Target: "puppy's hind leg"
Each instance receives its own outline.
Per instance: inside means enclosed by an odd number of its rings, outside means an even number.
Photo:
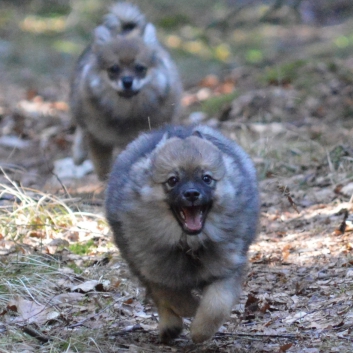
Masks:
[[[88,155],[88,150],[85,132],[84,131],[80,126],[77,126],[76,129],[74,137],[74,142],[72,148],[73,162],[74,160],[75,165],[79,165],[82,164],[87,157]]]
[[[194,320],[191,326],[191,338],[195,343],[199,343],[211,338],[219,328],[226,320],[229,316],[232,308],[238,299],[241,291],[241,278],[231,278],[229,279],[220,280],[209,285],[205,290]]]
[[[167,343],[172,339],[176,338],[181,333],[183,326],[182,317],[187,317],[192,316],[195,314],[198,304],[198,299],[192,295],[189,290],[181,291],[175,291],[164,288],[153,287],[155,288],[150,289],[150,293],[158,309],[160,338],[163,343]]]
[[[175,338],[178,337],[181,332],[183,327],[183,323],[182,318],[178,315],[169,307],[163,303],[158,304],[159,326],[160,338],[161,342],[166,343]]]
[[[113,145],[105,145],[95,139],[91,134],[87,134],[87,140],[91,159],[93,163],[95,171],[99,179],[103,181],[107,179],[111,168],[112,163]]]

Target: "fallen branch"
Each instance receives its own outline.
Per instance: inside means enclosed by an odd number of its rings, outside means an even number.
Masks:
[[[127,334],[131,332],[133,332],[140,331],[138,332],[148,333],[149,331],[144,330],[141,326],[140,324],[134,324],[136,325],[129,326],[122,330],[117,332],[110,333],[111,336],[122,336]]]
[[[274,338],[293,339],[297,339],[299,335],[295,334],[265,334],[237,333],[217,333],[214,338],[220,338],[224,336],[233,336],[244,337],[263,338]]]
[[[23,332],[35,338],[39,341],[43,343],[46,343],[50,341],[50,338],[44,335],[38,331],[33,328],[29,326],[26,326],[22,328]]]

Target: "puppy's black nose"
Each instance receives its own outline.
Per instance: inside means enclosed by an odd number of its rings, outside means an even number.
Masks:
[[[200,193],[200,192],[195,189],[189,189],[185,191],[184,191],[183,195],[185,199],[186,199],[191,202],[193,202],[199,199]]]
[[[133,77],[129,76],[126,76],[122,78],[122,82],[124,89],[131,89],[132,87],[133,81]]]

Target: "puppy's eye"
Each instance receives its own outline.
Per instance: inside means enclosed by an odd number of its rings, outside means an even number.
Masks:
[[[171,188],[173,188],[179,181],[178,177],[174,176],[170,177],[167,181],[167,185]]]
[[[116,65],[113,65],[106,70],[111,74],[119,74],[120,70],[120,69],[119,65],[115,64]]]
[[[138,74],[142,74],[146,73],[147,69],[144,65],[138,64],[136,64],[135,67],[135,72]]]
[[[202,176],[202,179],[206,184],[211,185],[213,181],[212,177],[210,175],[206,174]]]

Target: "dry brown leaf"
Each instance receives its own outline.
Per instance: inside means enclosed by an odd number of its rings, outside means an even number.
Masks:
[[[247,299],[246,304],[245,302],[245,307],[247,311],[248,312],[253,313],[259,310],[259,299],[251,293],[249,293]]]
[[[48,321],[57,318],[60,314],[56,311],[41,304],[38,304],[32,301],[27,300],[19,296],[15,296],[8,304],[8,309],[17,312],[20,316],[14,321],[25,323],[32,323],[43,324]]]
[[[283,247],[282,252],[282,257],[285,262],[288,258],[292,249],[293,249],[293,246],[291,244],[287,244]]]
[[[46,237],[46,236],[45,232],[41,231],[31,231],[26,234],[30,237],[41,239],[47,238]]]
[[[267,302],[265,302],[263,306],[261,306],[259,310],[260,310],[260,312],[264,314],[266,311],[270,309],[270,304]]]
[[[202,87],[213,88],[219,85],[219,79],[216,75],[210,74],[205,77],[199,82],[199,86]]]
[[[293,346],[293,343],[288,343],[283,345],[282,345],[279,350],[279,353],[285,352]]]
[[[125,300],[123,303],[127,305],[133,304],[134,301],[133,298],[128,298],[130,299]]]

